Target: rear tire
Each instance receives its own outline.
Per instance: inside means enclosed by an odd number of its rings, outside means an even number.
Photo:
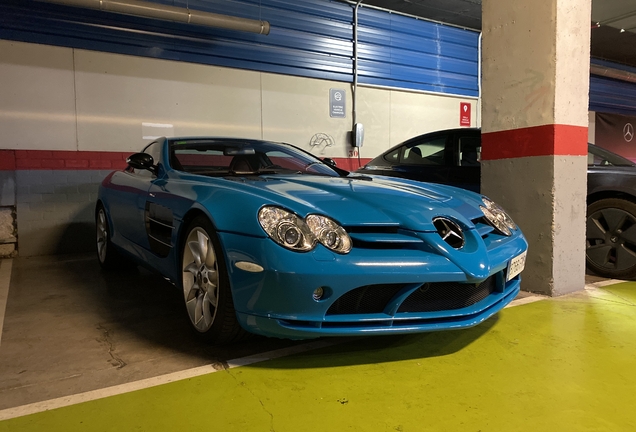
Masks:
[[[190,223],[186,230],[181,243],[181,286],[184,297],[185,307],[191,324],[197,335],[209,342],[220,344],[227,344],[245,338],[248,334],[240,325],[236,317],[227,269],[220,243],[211,222],[203,216],[199,216]]]
[[[586,240],[586,261],[588,269],[601,276],[616,279],[632,279],[636,277],[636,203],[622,199],[612,198],[597,201],[588,206],[587,213]]]

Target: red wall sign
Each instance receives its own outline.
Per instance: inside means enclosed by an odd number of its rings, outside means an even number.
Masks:
[[[471,126],[471,104],[469,103],[464,102],[460,102],[460,126]]]

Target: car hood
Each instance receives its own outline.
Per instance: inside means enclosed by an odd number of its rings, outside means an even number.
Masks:
[[[479,195],[460,189],[442,185],[425,183],[379,176],[352,176],[344,178],[321,176],[278,176],[251,178],[238,178],[233,180],[240,183],[243,189],[250,191],[272,204],[288,208],[302,216],[313,213],[329,216],[345,226],[397,225],[416,231],[435,231],[432,220],[435,216],[446,216],[453,218],[467,229],[474,227],[470,220],[483,216],[479,206],[481,199]]]

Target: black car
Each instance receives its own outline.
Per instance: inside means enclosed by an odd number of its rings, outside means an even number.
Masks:
[[[622,279],[636,279],[636,164],[618,155],[589,143],[588,149],[587,222],[586,236],[587,240],[586,259],[588,269],[601,276]],[[481,134],[478,128],[463,128],[428,133],[410,139],[388,150],[359,169],[358,173],[383,175],[451,185],[479,192],[480,186],[480,166]]]

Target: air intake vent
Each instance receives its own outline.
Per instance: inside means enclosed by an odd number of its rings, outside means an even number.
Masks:
[[[459,309],[470,306],[484,299],[495,290],[496,276],[492,276],[478,284],[473,284],[453,282],[428,283],[423,285],[412,293],[402,304],[399,308],[397,312],[429,312]]]

